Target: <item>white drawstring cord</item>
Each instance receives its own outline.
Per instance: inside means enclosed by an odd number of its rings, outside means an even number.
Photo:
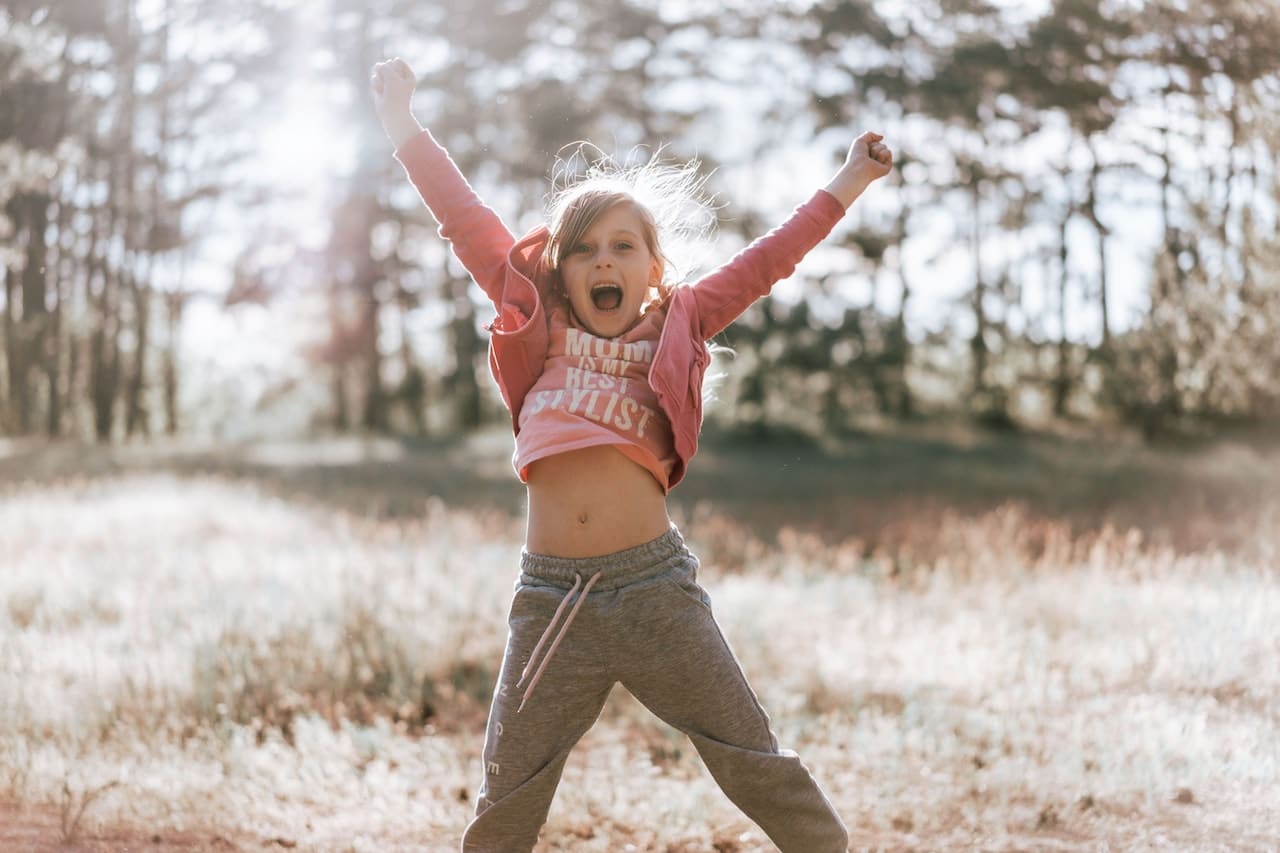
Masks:
[[[586,584],[547,653],[538,667],[523,695],[517,714],[521,711],[531,696],[542,675],[568,630],[591,588],[603,574],[597,571]],[[564,610],[582,583],[580,575],[575,575],[575,583],[562,601],[535,647],[517,683],[517,688],[522,685],[543,646],[550,635]]]

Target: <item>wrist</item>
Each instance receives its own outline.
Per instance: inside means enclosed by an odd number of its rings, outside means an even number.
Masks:
[[[400,115],[388,118],[384,124],[384,128],[395,149],[398,150],[411,139],[424,129],[410,113]]]
[[[869,184],[868,180],[842,169],[829,182],[824,189],[838,200],[847,209],[859,197]]]

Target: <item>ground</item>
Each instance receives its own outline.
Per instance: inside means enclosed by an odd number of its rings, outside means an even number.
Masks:
[[[1280,654],[1273,627],[1280,618],[1280,455],[1265,443],[1237,440],[1151,449],[1129,441],[928,429],[852,438],[834,446],[708,444],[672,498],[672,513],[699,554],[716,613],[785,743],[798,749],[851,827],[856,850],[1272,849],[1280,831]],[[509,438],[497,432],[454,443],[345,440],[213,447],[162,443],[104,449],[68,444],[0,444],[0,543],[8,559],[0,599],[0,850],[453,850],[465,821],[520,534],[520,493],[509,474]],[[748,852],[772,848],[717,789],[684,741],[619,689],[571,759],[538,851]]]

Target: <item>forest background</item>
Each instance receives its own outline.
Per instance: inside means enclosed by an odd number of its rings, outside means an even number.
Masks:
[[[722,339],[735,353],[712,425],[746,434],[840,435],[871,415],[899,418],[958,413],[1004,427],[1066,420],[1136,426],[1145,436],[1235,422],[1274,423],[1280,404],[1280,267],[1276,235],[1280,17],[1271,2],[843,3],[346,3],[233,2],[229,0],[41,3],[10,0],[1,14],[0,188],[4,291],[0,301],[0,426],[7,433],[107,440],[170,433],[228,436],[357,431],[423,436],[465,432],[504,417],[486,374],[484,331],[491,309],[447,251],[395,162],[369,105],[368,68],[390,54],[411,59],[421,75],[416,110],[517,232],[537,222],[556,158],[582,139],[627,159],[655,151],[702,160],[721,203],[721,241],[698,260],[706,267],[768,228],[828,176],[849,138],[864,127],[882,130],[899,155],[896,175],[865,197],[835,238]]]

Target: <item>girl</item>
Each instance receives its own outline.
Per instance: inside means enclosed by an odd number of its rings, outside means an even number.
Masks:
[[[495,305],[490,347],[490,366],[513,419],[516,438],[515,469],[528,488],[527,537],[510,612],[507,645],[492,702],[483,751],[484,774],[474,818],[463,836],[462,851],[528,853],[535,845],[570,750],[597,718],[613,685],[618,681],[654,713],[689,737],[722,790],[786,853],[844,853],[849,839],[843,822],[795,752],[779,748],[768,719],[712,616],[709,597],[696,580],[698,562],[668,518],[665,499],[696,452],[708,341],[781,279],[828,233],[868,184],[890,172],[893,157],[876,133],[858,136],[836,176],[778,228],[693,285],[670,286],[653,211],[615,183],[591,181],[570,188],[555,208],[551,223],[517,239],[472,190],[447,154],[413,118],[410,105],[416,79],[407,64],[397,59],[374,66],[371,82],[377,112],[402,164],[453,250]]]

